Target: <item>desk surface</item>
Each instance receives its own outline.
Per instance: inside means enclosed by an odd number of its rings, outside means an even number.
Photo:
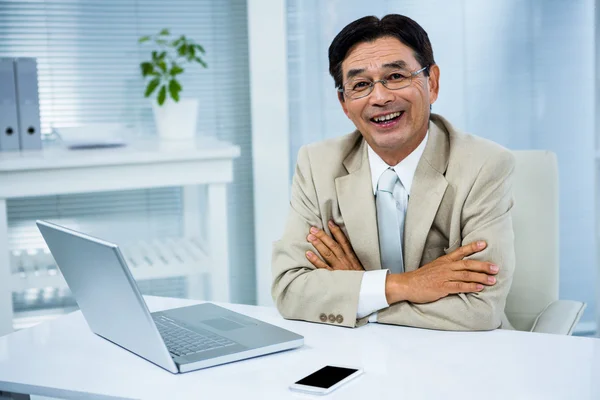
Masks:
[[[283,320],[273,308],[220,304],[231,309],[305,335],[305,344],[302,348],[179,375],[174,375],[92,334],[79,312],[0,338],[0,390],[67,398],[104,398],[183,399],[187,398],[258,399],[318,398],[288,391],[289,384],[326,364],[339,364],[362,367],[366,371],[363,376],[325,397],[331,399],[461,399],[470,398],[493,399],[600,399],[600,340],[596,339],[497,330],[490,332],[445,332],[372,324],[357,329]],[[149,308],[154,311],[198,303],[188,300],[146,297]]]

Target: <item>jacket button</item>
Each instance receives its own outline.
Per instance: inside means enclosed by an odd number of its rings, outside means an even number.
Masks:
[[[321,313],[319,319],[320,317],[321,322],[326,322],[327,320],[327,315],[323,313]]]
[[[344,320],[342,315],[337,315],[336,320],[337,323],[341,324],[343,321]]]
[[[330,313],[328,318],[331,323],[335,322],[336,317],[334,316],[336,315],[331,314]]]

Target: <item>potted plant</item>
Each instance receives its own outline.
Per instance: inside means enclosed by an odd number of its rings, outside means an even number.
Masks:
[[[151,54],[151,59],[140,64],[141,73],[146,82],[145,98],[152,96],[156,99],[152,103],[154,116],[158,134],[163,139],[190,139],[195,138],[198,108],[198,99],[190,98],[182,98],[180,95],[183,89],[179,79],[188,66],[198,64],[202,67],[207,68],[207,63],[201,58],[205,53],[204,48],[193,40],[182,35],[177,38],[172,38],[169,29],[162,29],[158,34],[140,37],[139,43],[153,42],[155,48]]]

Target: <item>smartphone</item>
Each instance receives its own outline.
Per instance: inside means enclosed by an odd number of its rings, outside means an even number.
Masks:
[[[327,365],[319,370],[301,379],[290,386],[291,390],[299,391],[307,393],[322,395],[327,394],[333,391],[344,384],[359,376],[363,373],[363,369],[348,367]]]

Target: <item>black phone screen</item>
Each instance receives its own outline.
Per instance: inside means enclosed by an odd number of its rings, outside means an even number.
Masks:
[[[329,388],[357,371],[357,369],[329,366],[325,366],[325,367],[298,381],[296,384],[317,387],[325,389]]]

